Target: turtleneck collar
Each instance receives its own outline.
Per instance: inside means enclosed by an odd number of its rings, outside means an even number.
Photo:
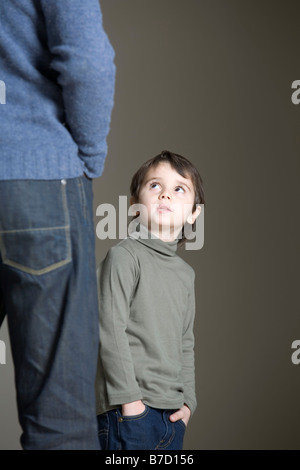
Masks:
[[[139,231],[134,231],[129,234],[129,238],[135,239],[146,246],[164,255],[169,256],[175,256],[177,251],[178,239],[174,240],[175,241],[167,242],[162,240],[157,237],[151,232],[143,225],[139,223]]]

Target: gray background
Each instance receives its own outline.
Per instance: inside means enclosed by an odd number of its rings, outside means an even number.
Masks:
[[[117,77],[115,104],[108,143],[109,150],[103,177],[94,182],[95,208],[102,203],[118,204],[119,195],[129,195],[129,184],[134,171],[147,159],[166,149],[185,155],[197,166],[204,180],[207,205],[205,209],[205,240],[203,249],[196,251],[180,251],[181,256],[196,270],[196,368],[198,407],[188,427],[185,443],[185,449],[300,449],[299,419],[300,367],[291,363],[292,341],[300,338],[299,297],[299,245],[300,107],[291,103],[291,83],[300,77],[298,54],[300,2],[294,0],[101,0],[105,28],[116,51]],[[12,365],[5,325],[0,335],[7,345],[7,365],[1,365],[0,449],[19,449],[20,429],[17,420]],[[101,260],[116,240],[96,241],[97,261]]]

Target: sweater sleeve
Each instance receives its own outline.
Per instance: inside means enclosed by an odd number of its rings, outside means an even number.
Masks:
[[[48,41],[48,45],[52,58],[51,68],[57,73],[57,80],[61,88],[65,113],[66,125],[79,149],[79,156],[84,163],[86,174],[90,177],[100,176],[103,170],[107,149],[106,139],[109,131],[111,114],[113,106],[115,76],[114,51],[102,26],[102,15],[98,0],[41,0],[41,6],[45,19]]]
[[[137,382],[128,339],[126,332],[130,311],[130,305],[136,282],[138,275],[138,269],[135,261],[131,254],[124,248],[117,246],[110,249],[105,259],[100,265],[97,271],[98,282],[100,336],[100,356],[105,377],[105,381],[109,404],[112,406],[131,402],[137,400],[142,399],[141,391]]]
[[[193,333],[195,313],[195,305],[194,282],[194,277],[193,280],[193,289],[189,294],[189,298],[186,316],[184,324],[183,335],[183,356],[182,375],[184,387],[184,400],[190,409],[192,415],[196,408],[197,404],[195,390],[195,371],[194,348],[194,333]]]

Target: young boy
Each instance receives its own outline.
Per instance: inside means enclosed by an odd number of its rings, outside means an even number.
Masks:
[[[186,223],[193,224],[201,209],[200,204],[205,204],[201,177],[195,168],[185,157],[166,151],[148,161],[136,172],[131,183],[131,205],[137,204],[136,230],[110,250],[98,269],[99,304],[100,314],[100,351],[96,387],[99,439],[102,450],[148,450],[159,449],[178,450],[182,449],[185,428],[196,407],[194,368],[194,345],[193,326],[195,310],[194,293],[194,270],[176,254],[177,246],[185,243],[183,227]]]

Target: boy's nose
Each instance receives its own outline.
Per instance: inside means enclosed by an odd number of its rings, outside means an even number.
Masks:
[[[171,198],[171,194],[166,191],[165,191],[161,193],[160,198],[162,199],[166,199],[170,200]]]

